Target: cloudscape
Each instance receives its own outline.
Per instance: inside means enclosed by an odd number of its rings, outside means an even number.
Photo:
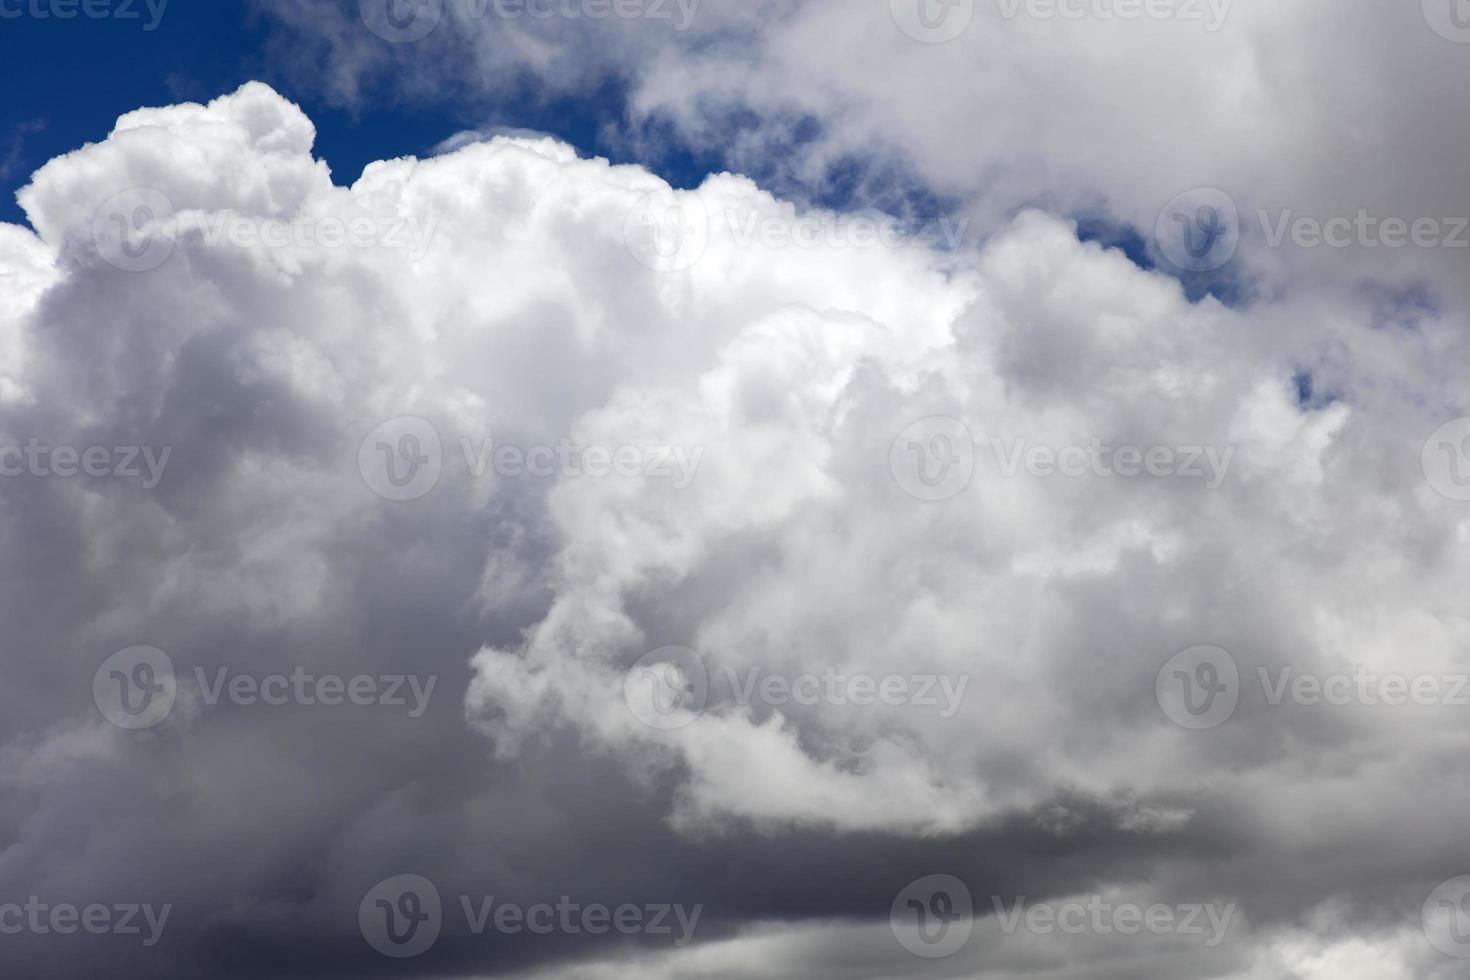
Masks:
[[[0,118],[0,871],[0,977],[630,980],[1453,980],[1470,968],[1470,258],[1470,4],[1445,0],[0,0],[6,103]]]

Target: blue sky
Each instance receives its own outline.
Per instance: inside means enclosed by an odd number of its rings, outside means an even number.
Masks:
[[[200,980],[587,976],[598,980],[1163,977],[1226,980],[1465,980],[1470,938],[1470,843],[1453,817],[1470,808],[1470,631],[1461,584],[1470,578],[1470,224],[1462,191],[1470,175],[1470,30],[1444,0],[107,0],[0,0],[0,63],[12,87],[0,120],[0,221],[21,221],[19,187],[43,236],[0,223],[0,974]],[[428,156],[450,136],[543,131],[576,149],[525,139]],[[438,15],[415,41],[371,19],[388,2]],[[118,115],[206,100],[211,112],[177,112],[109,139]],[[699,6],[682,28],[654,13]]]
[[[267,15],[242,0],[169,0],[153,30],[144,0],[135,0],[141,16],[134,20],[76,18],[68,21],[27,16],[0,21],[0,50],[14,77],[28,79],[27,96],[0,107],[0,221],[25,223],[14,194],[45,161],[106,137],[119,115],[141,107],[213,100],[252,79],[265,82],[304,109],[317,127],[316,156],[327,161],[337,184],[351,184],[370,161],[409,155],[426,156],[436,144],[462,130],[498,126],[544,131],[572,144],[581,154],[643,164],[677,187],[696,187],[707,174],[724,169],[724,146],[691,147],[662,130],[644,130],[637,141],[607,139],[625,133],[626,83],[607,77],[596,89],[558,98],[543,97],[529,77],[521,89],[492,98],[449,91],[438,101],[406,103],[395,99],[367,98],[349,109],[327,97],[311,76],[271,53],[272,32],[283,30]],[[834,163],[819,184],[798,184],[781,168],[783,153],[772,150],[769,163],[746,160],[742,170],[781,196],[838,209],[860,203],[915,217],[920,225],[950,211],[958,202],[932,195],[914,174],[875,167],[873,160],[848,157]],[[787,149],[793,151],[820,136],[820,120],[800,117],[784,128]],[[1136,261],[1146,257],[1128,233],[1089,230],[1087,235],[1122,245]],[[760,119],[734,116],[723,121],[731,135],[744,125],[760,126]],[[31,0],[4,0],[4,10]],[[355,18],[355,0],[341,0]]]
[[[462,130],[500,126],[545,131],[572,144],[581,152],[644,165],[678,187],[692,187],[727,164],[724,155],[747,127],[784,134],[752,159],[748,153],[734,165],[773,192],[793,200],[838,209],[869,206],[918,218],[920,225],[961,208],[961,199],[933,195],[922,165],[861,149],[831,158],[821,179],[794,175],[783,165],[843,120],[808,109],[731,112],[719,120],[725,143],[693,148],[660,130],[624,140],[628,81],[614,76],[555,100],[543,97],[534,78],[509,91],[474,91],[474,84],[448,85],[434,101],[405,103],[381,88],[349,108],[327,96],[320,75],[294,64],[271,42],[287,29],[249,0],[86,0],[113,8],[130,4],[137,17],[63,20],[31,14],[32,0],[0,0],[0,56],[13,79],[23,80],[24,94],[0,108],[0,221],[25,223],[14,194],[44,162],[106,136],[119,115],[140,107],[213,99],[252,79],[263,81],[302,107],[317,126],[316,155],[328,163],[338,184],[351,184],[369,161],[428,153],[438,143]],[[1074,214],[1082,238],[1117,247],[1141,267],[1176,273],[1169,264],[1155,265],[1147,239],[1149,210],[1138,225],[1136,215]],[[1253,293],[1236,264],[1212,273],[1178,274],[1191,299],[1212,295],[1230,305],[1242,305]],[[357,21],[357,0],[336,0],[350,24]],[[1023,193],[1012,204],[1012,210],[1047,200]],[[148,3],[164,4],[155,25]]]
[[[278,67],[268,53],[270,19],[240,0],[170,0],[153,31],[144,29],[151,17],[140,0],[138,19],[40,19],[30,16],[0,20],[0,55],[11,77],[26,80],[27,93],[0,108],[0,221],[25,222],[14,193],[28,182],[30,173],[51,158],[105,138],[119,115],[140,107],[212,99],[251,79],[264,81],[304,108],[318,128],[316,154],[331,166],[336,183],[349,185],[371,160],[427,153],[435,144],[461,130],[486,125],[520,127],[552,133],[584,152],[610,155],[599,136],[603,126],[618,119],[623,102],[617,85],[561,102],[507,97],[486,119],[478,102],[472,111],[453,105],[383,105],[371,100],[351,112],[334,105]],[[678,187],[694,185],[714,164],[673,150],[652,165]],[[26,9],[9,0],[6,10]]]
[[[27,96],[0,107],[0,221],[26,223],[14,194],[45,161],[105,137],[119,115],[140,107],[213,99],[252,79],[264,81],[303,108],[317,126],[316,156],[327,161],[338,184],[351,184],[370,161],[408,155],[426,156],[436,144],[462,130],[495,125],[539,130],[566,140],[583,152],[625,162],[628,144],[608,145],[607,133],[621,131],[626,87],[614,78],[594,91],[556,100],[541,99],[531,87],[491,101],[446,97],[430,104],[368,98],[348,110],[324,96],[301,71],[288,71],[270,54],[272,19],[243,0],[169,0],[153,28],[145,0],[137,0],[138,19],[58,19],[26,16],[0,21],[0,50],[15,77],[29,80]],[[869,196],[862,203],[926,218],[948,212],[957,204],[932,195],[912,174],[882,173],[875,183],[869,160],[849,159],[831,168],[822,186],[792,186],[773,159],[770,172],[747,166],[753,176],[779,194],[834,209],[852,205],[858,193]],[[645,139],[638,144],[645,155],[635,159],[678,187],[695,187],[707,173],[722,169],[721,148],[693,149],[671,140]],[[1133,229],[1093,218],[1082,218],[1081,237],[1120,248],[1135,262],[1152,269],[1146,242]],[[1196,276],[1184,277],[1193,296],[1211,292],[1229,300],[1230,289]],[[810,118],[788,128],[794,146],[816,137],[821,122]]]

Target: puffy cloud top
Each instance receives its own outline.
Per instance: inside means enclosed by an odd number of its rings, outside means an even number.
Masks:
[[[548,831],[699,851],[711,838],[749,841],[767,870],[804,860],[768,842],[831,834],[837,860],[856,869],[877,840],[888,868],[968,842],[1000,852],[1037,833],[1066,860],[1017,859],[1061,894],[1093,886],[1239,901],[1250,923],[1214,976],[1330,975],[1295,944],[1351,924],[1389,975],[1434,975],[1424,945],[1403,937],[1409,899],[1470,855],[1456,832],[1467,725],[1445,705],[1308,710],[1266,697],[1282,670],[1447,676],[1464,671],[1467,514],[1430,434],[1463,410],[1464,346],[1451,320],[1389,308],[1358,288],[1304,291],[1229,308],[1079,236],[1069,221],[1028,209],[956,249],[935,249],[874,216],[803,210],[730,173],[679,192],[645,169],[582,158],[554,139],[501,135],[432,157],[376,162],[349,188],[333,185],[303,112],[261,84],[210,102],[128,113],[105,141],[51,161],[20,195],[33,229],[0,227],[0,445],[136,450],[141,473],[0,479],[0,543],[17,680],[0,692],[6,876],[22,894],[74,889],[117,895],[143,880],[189,911],[164,972],[263,971],[280,944],[314,939],[304,970],[345,975],[365,962],[350,917],[367,886],[411,862],[460,885],[492,876],[513,890],[567,879],[515,865]],[[302,666],[318,673],[436,675],[439,687],[423,716],[215,705],[204,679]],[[142,734],[99,723],[88,692],[105,657],[142,642],[168,652],[178,671],[177,705],[165,724]],[[1218,647],[1236,673],[1238,704],[1224,719],[1185,712],[1157,684],[1177,653]],[[722,929],[762,918],[864,918],[892,898],[860,908],[728,884]],[[781,933],[742,944],[725,962],[832,964]],[[488,954],[442,949],[444,970],[528,969],[550,953],[516,947]],[[53,947],[18,940],[17,963],[57,962]],[[1198,659],[1177,669],[1214,685]],[[723,872],[698,876],[718,900]]]

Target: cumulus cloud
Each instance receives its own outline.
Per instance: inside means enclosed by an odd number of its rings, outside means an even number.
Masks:
[[[984,242],[934,249],[869,215],[806,210],[728,172],[681,192],[641,167],[583,158],[548,136],[503,135],[369,166],[351,188],[332,184],[306,115],[264,84],[210,102],[130,112],[105,140],[49,162],[19,195],[31,228],[0,227],[0,443],[108,450],[108,472],[59,478],[56,453],[0,484],[12,681],[4,690],[0,872],[11,894],[174,904],[172,932],[158,950],[22,935],[13,960],[29,975],[63,974],[105,951],[126,975],[361,976],[398,968],[362,942],[357,904],[377,881],[410,871],[433,880],[452,911],[459,896],[702,903],[699,941],[677,950],[653,936],[481,936],[452,921],[420,964],[425,974],[883,976],[1323,976],[1450,975],[1418,923],[1426,895],[1470,863],[1457,831],[1467,728],[1454,706],[1270,703],[1279,673],[1464,674],[1465,506],[1423,467],[1426,439],[1460,413],[1466,352],[1455,315],[1392,303],[1353,280],[1223,305],[1080,235],[1068,218],[1031,208],[985,223]],[[1116,903],[1236,906],[1240,924],[1215,948],[1181,938],[1007,934],[992,903],[1094,896]],[[219,699],[218,671],[437,679],[419,716],[383,701],[363,705]],[[912,956],[889,926],[890,905],[910,881],[941,870],[967,880],[980,922],[962,957]],[[173,712],[158,726],[133,732],[99,719],[93,677],[110,654],[144,644],[167,653],[178,679]],[[1175,654],[1206,646],[1224,651],[1240,679],[1230,717],[1180,716],[1156,683]],[[1076,157],[1135,218],[1147,209],[1103,158]],[[819,26],[822,6],[788,10],[769,57]],[[875,34],[940,70],[960,71],[962,53]],[[120,471],[129,447],[163,460],[155,486]],[[947,106],[913,125],[956,130]],[[889,131],[932,160],[923,132]]]
[[[761,175],[798,194],[837,186],[891,204],[916,187],[952,201],[988,230],[1029,206],[1133,228],[1155,243],[1160,262],[1182,230],[1171,221],[1177,195],[1207,189],[1222,191],[1233,213],[1222,218],[1241,234],[1241,254],[1213,256],[1235,288],[1270,293],[1353,277],[1378,283],[1415,283],[1464,304],[1461,271],[1470,246],[1457,193],[1464,177],[1464,106],[1445,94],[1464,87],[1470,67],[1448,4],[1302,3],[1184,0],[1133,5],[1096,0],[870,0],[778,0],[757,4],[704,0],[683,31],[657,2],[630,4],[641,16],[593,18],[596,3],[527,4],[432,0],[436,29],[418,41],[391,43],[367,29],[352,6],[267,2],[287,49],[317,51],[332,69],[329,93],[346,103],[381,97],[436,101],[451,79],[460,109],[490,111],[510,87],[530,100],[599,79],[617,84],[627,125],[607,137],[631,154],[657,158],[668,144],[721,154],[732,168]]]

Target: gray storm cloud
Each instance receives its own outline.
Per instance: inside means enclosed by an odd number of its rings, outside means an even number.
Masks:
[[[1018,976],[1449,977],[1453,967],[1419,926],[1424,898],[1470,863],[1457,829],[1467,725],[1451,704],[1271,701],[1255,678],[1354,672],[1451,678],[1464,671],[1465,511],[1453,455],[1466,350],[1453,312],[1407,311],[1350,279],[1226,306],[1080,236],[1068,219],[1030,208],[989,224],[979,245],[946,251],[856,236],[842,214],[802,209],[731,173],[679,192],[641,167],[585,158],[552,139],[501,136],[433,157],[372,163],[351,188],[332,183],[304,112],[253,83],[213,102],[131,112],[105,140],[49,162],[19,195],[31,227],[0,226],[0,444],[49,446],[48,468],[0,478],[8,683],[0,695],[0,880],[18,901],[171,907],[156,947],[113,934],[0,936],[25,975],[73,975],[103,957],[125,976],[366,976],[408,969],[365,943],[358,908],[379,882],[411,872],[433,882],[447,911],[436,943],[410,964],[428,975],[854,976]],[[477,933],[448,912],[502,902],[702,907],[688,947],[652,935]],[[979,919],[965,957],[929,960],[895,942],[889,906],[910,882],[941,870],[967,880]],[[1209,908],[1232,923],[1215,946],[1166,935],[1004,929],[1020,899],[1057,908]],[[730,214],[840,229],[811,247],[740,233]],[[83,466],[91,447],[170,453],[152,479]],[[1007,467],[994,442],[1043,450]],[[817,5],[785,13],[790,31],[809,30]],[[56,448],[76,449],[76,474],[56,473]],[[892,136],[925,157],[924,133]],[[1438,282],[1440,257],[1412,270]],[[1304,372],[1329,396],[1303,398]]]

